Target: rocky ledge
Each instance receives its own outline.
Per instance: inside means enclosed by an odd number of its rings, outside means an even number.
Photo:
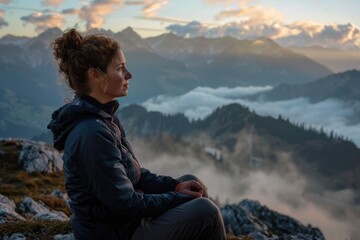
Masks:
[[[58,177],[62,174],[62,163],[61,154],[47,144],[23,139],[0,139],[0,240],[48,239],[63,240],[70,240],[74,239],[69,221],[71,213],[68,206],[68,198],[65,192],[54,187],[54,181],[59,180],[58,185],[64,186],[63,178]],[[320,240],[325,239],[320,230],[309,225],[306,226],[291,217],[276,212],[262,205],[257,201],[246,199],[237,204],[225,205],[221,209],[226,229],[229,234],[228,239],[247,239],[264,240],[287,239]],[[30,184],[32,178],[36,178],[36,183],[42,182],[47,183],[42,185]],[[10,187],[16,183],[17,191]],[[43,202],[46,200],[53,205],[49,206]],[[23,194],[23,192],[30,193],[33,197]],[[31,191],[22,191],[23,188],[31,189]],[[54,175],[49,180],[50,174]],[[66,209],[61,211],[55,209]]]

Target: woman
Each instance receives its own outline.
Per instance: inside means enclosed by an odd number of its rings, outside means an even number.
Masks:
[[[126,139],[124,131],[115,113],[119,105],[115,98],[127,96],[129,88],[129,80],[133,77],[126,67],[126,60],[120,47],[115,40],[101,35],[93,35],[82,37],[75,29],[71,29],[55,40],[53,44],[53,54],[59,65],[59,71],[65,78],[67,84],[73,89],[76,94],[72,102],[65,105],[54,112],[49,126],[54,136],[54,145],[56,149],[63,150],[64,170],[66,181],[66,189],[69,196],[72,215],[71,221],[74,235],[76,239],[203,239],[225,239],[225,234],[223,222],[220,212],[216,205],[206,197],[206,188],[195,176],[188,175],[176,180],[168,176],[156,175],[141,167],[129,143]]]

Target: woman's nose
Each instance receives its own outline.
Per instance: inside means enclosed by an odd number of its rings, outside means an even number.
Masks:
[[[126,70],[125,79],[128,80],[130,80],[132,77],[132,75],[130,71],[129,72],[127,68]]]

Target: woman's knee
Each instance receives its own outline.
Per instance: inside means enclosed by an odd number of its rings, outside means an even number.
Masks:
[[[201,197],[203,198],[199,198],[192,200],[194,205],[194,209],[200,214],[204,215],[205,216],[210,216],[217,217],[221,215],[221,213],[219,209],[215,203],[209,199],[207,198]]]
[[[193,180],[200,181],[195,175],[189,174],[185,174],[187,175],[184,175],[178,178],[177,180],[182,181],[188,181]]]

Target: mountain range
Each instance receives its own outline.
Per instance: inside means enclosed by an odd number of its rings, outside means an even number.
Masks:
[[[173,59],[182,62],[205,81],[204,86],[217,87],[226,86],[231,87],[238,86],[261,85],[276,85],[283,83],[299,84],[315,80],[331,73],[329,69],[314,61],[302,55],[298,54],[280,46],[273,41],[267,38],[261,38],[254,40],[239,40],[231,37],[227,37],[210,39],[202,37],[188,39],[179,37],[171,33],[145,39],[155,51],[167,59]]]
[[[260,136],[269,140],[268,144],[272,146],[272,151],[277,153],[276,149],[285,149],[285,146],[292,146],[294,151],[299,155],[301,159],[307,162],[312,163],[316,162],[317,168],[325,175],[331,176],[335,171],[351,170],[355,166],[359,165],[360,151],[354,144],[341,136],[337,136],[323,132],[300,125],[294,125],[287,120],[280,116],[276,119],[269,117],[263,117],[238,104],[231,104],[218,108],[210,115],[202,120],[190,121],[183,114],[167,115],[158,112],[148,111],[140,105],[130,105],[121,109],[118,113],[119,118],[130,136],[138,136],[142,138],[151,138],[163,134],[167,134],[179,138],[194,138],[203,134],[207,135],[213,144],[220,149],[223,147],[230,152],[234,152],[239,139],[237,138],[241,132]],[[270,157],[259,149],[258,157],[263,158]],[[245,154],[240,158],[249,159],[249,154]],[[341,155],[342,162],[337,161]],[[256,146],[252,150],[257,151]]]
[[[282,84],[275,87],[271,90],[256,94],[249,97],[251,99],[255,99],[260,98],[264,101],[273,101],[286,100],[303,97],[310,99],[311,102],[318,102],[323,101],[327,99],[338,99],[344,101],[349,101],[351,102],[356,101],[360,102],[360,71],[356,70],[351,70],[344,72],[330,75],[312,82],[300,85]]]
[[[331,48],[327,48],[320,46],[313,46],[311,47],[291,47],[290,50],[306,56],[321,64],[325,66],[334,72],[342,72],[347,71],[353,69],[360,70],[360,50],[349,51],[345,51],[337,49]]]
[[[214,39],[199,38],[191,39],[180,38],[172,34],[165,34],[157,37],[142,39],[131,27],[117,33],[103,29],[91,30],[85,34],[99,33],[110,36],[119,41],[127,57],[128,67],[134,76],[130,83],[130,91],[128,96],[122,100],[122,104],[133,103],[140,103],[150,98],[163,94],[177,95],[182,94],[198,86],[213,87],[228,86],[226,87],[257,85],[267,85],[276,86],[281,83],[297,84],[309,82],[330,75],[331,71],[327,68],[302,55],[293,52],[278,45],[269,39],[263,38],[251,41],[247,40],[239,40],[229,37]],[[0,39],[0,69],[2,73],[2,78],[0,88],[0,112],[2,117],[0,121],[0,136],[7,137],[31,137],[41,132],[45,127],[53,110],[63,104],[64,100],[72,95],[60,80],[56,65],[51,53],[51,42],[63,33],[59,28],[53,28],[45,31],[37,36],[30,38],[7,35]]]

